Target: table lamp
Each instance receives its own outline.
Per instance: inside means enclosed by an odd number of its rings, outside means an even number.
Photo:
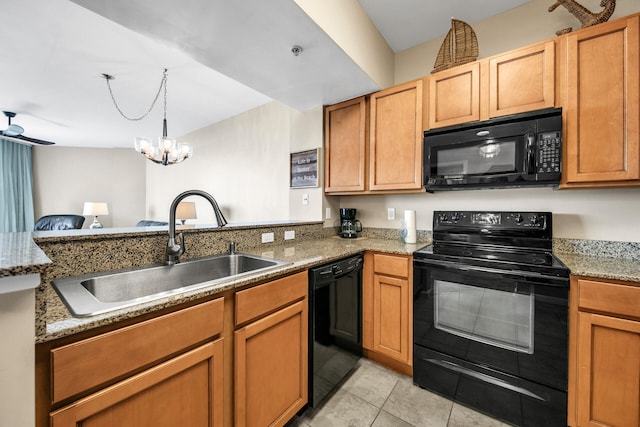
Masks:
[[[176,218],[180,220],[183,226],[187,219],[197,219],[196,209],[195,206],[195,202],[180,202],[177,207],[176,214]]]
[[[107,215],[109,214],[108,207],[106,202],[84,202],[83,215],[93,215],[94,219],[93,223],[88,227],[91,229],[99,229],[104,227],[98,220],[98,216]]]

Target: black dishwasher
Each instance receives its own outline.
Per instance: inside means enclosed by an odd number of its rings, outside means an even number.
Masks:
[[[309,405],[316,407],[353,368],[362,354],[362,277],[363,255],[358,255],[332,262],[309,270]]]

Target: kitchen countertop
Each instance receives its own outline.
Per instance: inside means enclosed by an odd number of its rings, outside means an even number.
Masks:
[[[40,343],[63,337],[101,326],[106,325],[172,306],[215,295],[219,293],[302,271],[309,268],[365,251],[376,251],[404,255],[410,255],[416,250],[428,244],[428,242],[420,242],[416,244],[406,244],[399,240],[378,239],[374,238],[342,239],[338,237],[326,237],[328,238],[297,241],[285,244],[253,248],[238,252],[291,262],[291,264],[231,281],[181,293],[127,308],[85,318],[77,318],[72,316],[55,292],[47,303],[47,321],[44,326],[36,329],[36,342]]]
[[[355,239],[342,239],[336,236],[331,237],[294,240],[282,244],[253,247],[239,252],[292,262],[286,266],[227,282],[163,298],[128,308],[86,318],[73,318],[55,292],[50,292],[46,302],[46,318],[44,322],[39,322],[36,331],[36,342],[45,342],[83,331],[198,299],[305,270],[311,267],[330,262],[362,251],[375,251],[407,255],[428,244],[427,240],[414,245],[404,244],[400,239],[367,237]],[[566,239],[554,239],[554,254],[576,275],[640,283],[640,243],[629,242],[586,241]],[[35,233],[0,233],[0,278],[45,272],[52,262],[33,240],[41,238]],[[91,236],[77,236],[81,239],[89,239]]]
[[[591,256],[582,254],[574,254],[560,253],[555,255],[570,269],[572,275],[586,276],[597,278],[636,282],[640,282],[640,261],[634,259]]]
[[[51,261],[33,240],[31,232],[20,232],[18,233],[0,233],[0,278],[12,276],[40,273]]]

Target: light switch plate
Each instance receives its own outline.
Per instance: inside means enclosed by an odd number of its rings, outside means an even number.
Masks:
[[[309,203],[309,195],[305,193],[304,195],[303,193],[302,199],[303,205],[308,205]]]
[[[295,239],[295,230],[288,230],[284,232],[284,240],[290,240]]]
[[[326,208],[325,219],[330,219],[331,217],[331,208]]]
[[[395,208],[388,208],[387,211],[387,219],[390,220],[394,220],[395,218]]]
[[[274,240],[274,233],[272,232],[270,233],[263,233],[262,236],[262,243],[266,243],[273,242]]]

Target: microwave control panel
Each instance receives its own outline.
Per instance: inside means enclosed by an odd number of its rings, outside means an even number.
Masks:
[[[561,132],[553,131],[555,132],[543,132],[538,134],[537,147],[538,154],[537,171],[539,174],[548,173],[561,173],[561,143],[562,141]]]

